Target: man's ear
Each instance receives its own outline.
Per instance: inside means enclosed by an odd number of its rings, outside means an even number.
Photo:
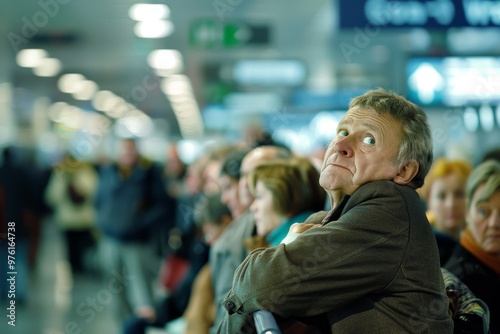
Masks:
[[[419,166],[417,162],[415,161],[412,161],[408,162],[400,169],[398,173],[393,179],[394,182],[401,185],[406,185],[410,183],[417,174],[419,170]]]

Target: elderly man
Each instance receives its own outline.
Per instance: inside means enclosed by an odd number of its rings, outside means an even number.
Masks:
[[[448,312],[448,301],[440,269],[438,251],[434,237],[415,189],[421,186],[432,162],[432,142],[426,115],[420,108],[398,95],[379,89],[353,99],[346,114],[338,125],[336,136],[327,149],[322,166],[319,182],[329,195],[333,209],[324,216],[321,225],[298,224],[292,227],[290,233],[303,233],[290,243],[267,249],[257,249],[250,254],[235,272],[232,289],[223,302],[228,313],[219,329],[218,333],[254,333],[251,314],[260,309],[266,309],[274,313],[278,319],[300,318],[302,323],[319,327],[321,332],[344,333],[453,333],[453,324]]]

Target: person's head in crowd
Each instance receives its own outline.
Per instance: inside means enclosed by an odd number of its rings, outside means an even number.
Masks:
[[[207,160],[204,166],[203,177],[203,192],[209,194],[213,194],[221,191],[219,183],[219,176],[221,169],[223,163],[228,155],[237,149],[231,145],[224,145],[222,146],[218,146],[210,150],[207,154]]]
[[[6,147],[4,147],[2,151],[2,159],[1,163],[6,165],[8,164],[12,164],[13,158],[13,152],[12,147],[8,146]]]
[[[122,168],[129,169],[135,166],[139,159],[139,154],[136,141],[132,139],[127,138],[122,140],[120,144],[120,147],[118,159],[118,165]]]
[[[457,239],[465,226],[465,215],[466,211],[465,198],[465,185],[468,177],[472,170],[472,166],[467,161],[461,160],[449,160],[444,158],[440,158],[434,162],[426,178],[423,186],[420,190],[429,211],[429,220],[437,230]]]
[[[253,212],[258,235],[264,237],[291,218],[299,214],[307,212],[310,213],[322,210],[326,196],[325,191],[318,185],[319,173],[312,163],[307,158],[296,158],[292,161],[287,161],[273,162],[257,165],[252,171],[249,176],[249,184],[251,193],[255,198],[249,209]]]
[[[433,160],[431,134],[426,114],[421,108],[397,94],[377,88],[351,100],[349,109],[338,125],[336,135],[326,151],[321,170],[320,183],[333,201],[336,190],[346,194],[351,194],[362,185],[371,181],[382,180],[391,180],[400,185],[408,185],[415,189],[421,187]]]
[[[260,146],[250,151],[244,158],[241,165],[241,176],[239,182],[239,194],[242,205],[248,208],[254,199],[250,191],[248,183],[248,175],[258,164],[278,160],[289,160],[292,156],[291,152],[284,148],[277,146]]]
[[[227,205],[221,202],[221,193],[211,195],[203,196],[196,202],[194,216],[195,223],[200,227],[203,232],[204,240],[208,245],[212,245],[222,233],[227,226],[231,223],[232,219],[231,213]]]
[[[191,195],[201,193],[204,187],[204,178],[203,176],[205,167],[208,161],[208,155],[202,155],[189,165],[184,179],[185,183],[185,189],[186,193]]]
[[[491,160],[483,163],[476,167],[472,172],[467,181],[466,188],[467,222],[467,229],[476,245],[480,247],[483,251],[495,257],[500,261],[500,162]]]
[[[219,178],[219,182],[222,194],[221,197],[221,201],[228,206],[234,219],[246,211],[247,207],[242,204],[240,200],[239,189],[240,170],[243,159],[249,151],[246,150],[241,150],[229,153],[221,167]]]
[[[165,175],[168,177],[179,178],[183,178],[187,170],[187,167],[181,159],[179,155],[178,143],[171,143],[167,149],[165,163]]]
[[[495,160],[499,162],[500,162],[500,148],[496,148],[498,149],[494,149],[486,153],[483,158],[482,161],[483,162],[490,160]]]

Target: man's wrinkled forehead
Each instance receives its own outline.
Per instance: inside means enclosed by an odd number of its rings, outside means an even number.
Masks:
[[[388,120],[398,122],[395,118],[388,114],[381,114],[372,109],[366,108],[355,107],[348,110],[344,116],[343,116],[338,125],[339,127],[343,125],[346,126],[357,126],[361,125],[375,131],[380,130],[380,124],[383,122]],[[369,117],[367,119],[366,115],[361,115],[368,113]]]

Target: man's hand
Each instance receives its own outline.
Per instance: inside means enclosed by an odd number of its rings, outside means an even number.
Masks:
[[[150,306],[143,306],[135,309],[135,315],[140,318],[142,318],[148,320],[152,322],[156,319],[156,313],[154,308]]]
[[[290,227],[288,235],[292,234],[301,234],[306,231],[313,228],[321,227],[321,224],[301,223],[295,223]]]
[[[287,235],[282,241],[281,243],[288,244],[293,241],[301,234],[308,230],[322,226],[321,224],[303,223],[296,223],[291,226]]]

